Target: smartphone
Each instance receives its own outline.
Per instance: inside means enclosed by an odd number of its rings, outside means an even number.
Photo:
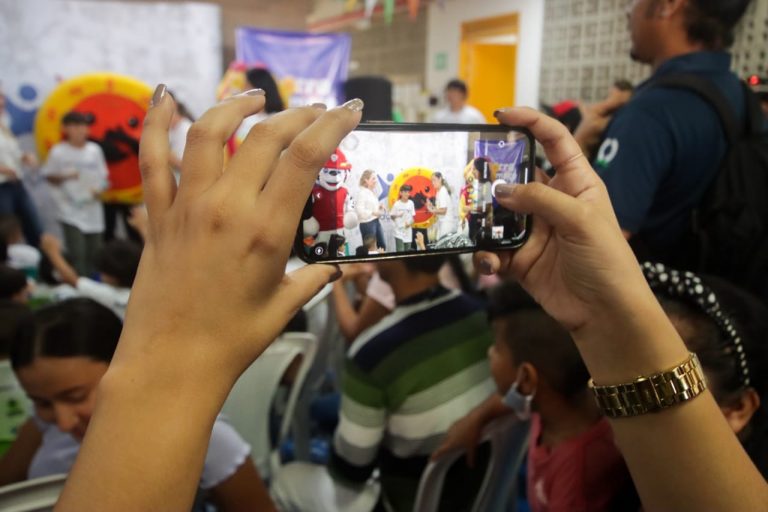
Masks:
[[[527,215],[515,213],[502,207],[495,198],[495,188],[499,183],[520,184],[532,181],[535,144],[532,135],[526,129],[496,125],[407,124],[374,122],[362,124],[344,139],[322,168],[305,207],[295,241],[295,252],[306,262],[341,263],[417,256],[518,248],[526,241],[531,229],[531,221]]]

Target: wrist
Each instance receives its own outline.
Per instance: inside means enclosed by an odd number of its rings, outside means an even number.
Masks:
[[[571,332],[572,336],[593,379],[597,382],[609,384],[626,382],[639,376],[654,373],[677,364],[688,356],[689,352],[676,330],[652,293],[639,293],[635,298],[616,305],[597,314],[592,321]]]

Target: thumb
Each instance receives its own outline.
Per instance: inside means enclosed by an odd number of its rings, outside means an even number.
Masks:
[[[587,210],[579,200],[542,183],[533,182],[523,185],[499,185],[496,190],[496,196],[501,205],[514,212],[530,214],[539,217],[559,231],[564,232],[576,230],[580,226],[588,224],[584,218],[587,214]]]
[[[276,302],[283,310],[294,312],[301,308],[327,285],[341,277],[342,273],[338,266],[332,265],[312,264],[307,265],[288,274],[284,277],[277,293]]]

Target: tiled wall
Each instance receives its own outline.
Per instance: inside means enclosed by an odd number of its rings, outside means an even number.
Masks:
[[[370,27],[366,30],[349,29],[352,41],[350,76],[373,75],[384,75],[396,82],[406,81],[424,83],[426,51],[426,12],[421,10],[417,19],[412,21],[405,12],[397,12],[391,25],[386,25],[381,15],[374,16]]]
[[[614,81],[624,78],[636,83],[648,76],[649,68],[632,62],[629,57],[630,41],[627,26],[626,10],[627,0],[546,0],[545,10],[544,40],[540,87],[540,100],[545,103],[552,103],[566,98],[593,101],[603,98]],[[734,68],[742,77],[752,73],[768,74],[766,51],[768,47],[768,0],[754,0],[739,29],[737,41],[733,48],[734,58]]]

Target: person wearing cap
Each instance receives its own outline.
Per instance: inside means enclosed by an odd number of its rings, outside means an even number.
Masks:
[[[58,217],[61,224],[66,250],[78,274],[85,276],[93,275],[96,271],[94,263],[96,255],[102,244],[102,238],[105,227],[104,213],[99,196],[108,186],[108,174],[106,162],[103,152],[99,145],[89,140],[89,120],[84,114],[77,112],[69,112],[62,119],[62,127],[66,139],[53,147],[43,168],[43,174],[52,188],[52,193],[58,209]]]
[[[415,212],[415,207],[413,201],[409,199],[412,188],[409,184],[405,184],[400,187],[398,200],[393,205],[390,211],[390,215],[395,224],[395,239],[397,252],[410,251],[412,247],[413,233],[412,227],[414,222]]]

